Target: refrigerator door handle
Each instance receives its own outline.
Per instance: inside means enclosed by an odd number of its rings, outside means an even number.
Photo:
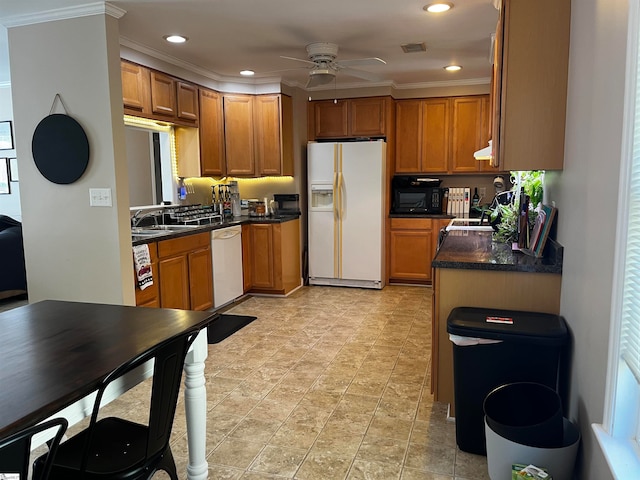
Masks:
[[[344,209],[343,194],[342,196],[344,183],[343,180],[343,176],[342,172],[338,172],[338,182],[339,202],[338,209],[339,215],[339,219],[342,220],[344,216]]]
[[[333,205],[334,217],[337,221],[339,218],[339,205],[340,201],[339,192],[339,174],[336,172],[334,172],[333,185]]]

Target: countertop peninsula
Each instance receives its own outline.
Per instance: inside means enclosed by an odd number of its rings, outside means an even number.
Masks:
[[[510,244],[493,240],[493,232],[489,231],[467,230],[452,230],[447,233],[432,263],[432,267],[474,270],[486,270],[562,274],[562,265],[563,247],[552,239],[548,239],[543,257],[537,258],[526,254],[520,251],[514,251]]]

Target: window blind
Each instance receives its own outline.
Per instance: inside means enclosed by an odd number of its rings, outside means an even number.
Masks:
[[[631,167],[629,177],[627,236],[622,303],[621,336],[621,355],[640,384],[640,101],[638,97],[640,90],[640,61],[636,61],[636,78],[634,106],[633,135]]]

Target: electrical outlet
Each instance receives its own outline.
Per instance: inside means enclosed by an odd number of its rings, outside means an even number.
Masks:
[[[479,196],[482,197],[486,196],[486,187],[479,187],[478,192],[479,192]]]
[[[112,207],[111,188],[89,188],[90,198],[90,206]]]

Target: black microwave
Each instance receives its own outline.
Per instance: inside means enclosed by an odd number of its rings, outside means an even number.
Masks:
[[[442,214],[442,207],[443,189],[439,187],[441,180],[435,178],[431,178],[419,176],[405,176],[395,175],[392,180],[392,202],[391,213],[432,214]]]

